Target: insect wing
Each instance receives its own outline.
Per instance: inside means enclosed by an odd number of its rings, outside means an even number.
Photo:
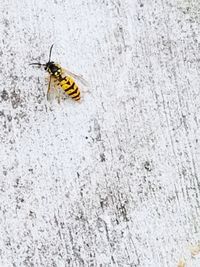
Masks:
[[[55,79],[51,76],[50,76],[48,85],[47,96],[47,100],[50,101],[54,99],[55,98],[55,94],[57,89],[56,88]]]
[[[77,82],[79,82],[86,87],[89,87],[89,85],[88,81],[85,80],[82,75],[79,75],[72,72],[66,69],[64,69],[64,72],[68,75],[72,76]]]

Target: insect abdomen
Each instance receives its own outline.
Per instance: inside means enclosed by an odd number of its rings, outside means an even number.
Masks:
[[[71,77],[67,76],[64,78],[62,78],[61,82],[60,80],[60,85],[62,88],[66,93],[68,95],[76,101],[80,100],[80,91],[74,80]]]

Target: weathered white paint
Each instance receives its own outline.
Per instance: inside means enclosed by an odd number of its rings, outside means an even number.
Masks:
[[[1,142],[0,155],[1,164],[0,197],[1,202],[0,211],[0,266],[126,266],[149,267],[178,266],[179,260],[184,259],[187,267],[200,267],[200,255],[191,256],[191,246],[197,246],[200,241],[200,204],[199,193],[200,149],[199,144],[200,80],[199,76],[200,8],[198,1],[187,0],[78,0],[70,1],[64,0],[44,1],[7,0],[1,1],[0,10],[1,57],[0,74],[0,138]],[[84,100],[80,105],[68,99],[62,99],[60,106],[56,101],[47,104],[45,77],[44,71],[27,65],[37,60],[44,62],[48,59],[49,47],[55,42],[52,58],[74,72],[83,74],[90,82],[90,92],[84,94]]]

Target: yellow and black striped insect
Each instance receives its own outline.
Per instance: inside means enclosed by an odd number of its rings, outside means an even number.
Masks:
[[[73,100],[78,101],[79,101],[81,97],[79,88],[74,79],[76,79],[86,84],[86,82],[82,77],[62,68],[59,64],[57,64],[52,61],[51,60],[51,56],[53,45],[50,48],[49,56],[49,60],[46,64],[36,63],[32,63],[29,65],[34,65],[42,67],[47,71],[50,75],[47,93],[47,98],[49,101],[49,95],[52,84],[54,88],[58,86],[62,88],[68,96],[70,96]]]

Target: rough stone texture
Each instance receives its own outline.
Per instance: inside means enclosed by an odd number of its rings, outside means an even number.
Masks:
[[[198,246],[200,239],[200,178],[200,148],[199,144],[200,102],[199,52],[200,34],[200,5],[197,0],[75,0],[71,1],[61,0],[47,1],[1,0],[0,11],[0,56],[1,60],[0,69],[0,174],[0,266],[43,266],[47,267],[80,266],[94,266],[171,267],[178,266],[179,259],[184,259],[187,267],[200,267],[200,259],[198,248],[195,256],[191,256],[191,246]],[[67,98],[62,98],[60,106],[56,101],[48,103],[46,99],[47,86],[43,70],[28,65],[36,61],[47,62],[49,50],[52,43],[56,44],[51,58],[73,71],[80,73],[90,81],[89,92],[85,92],[83,101],[79,104]]]

